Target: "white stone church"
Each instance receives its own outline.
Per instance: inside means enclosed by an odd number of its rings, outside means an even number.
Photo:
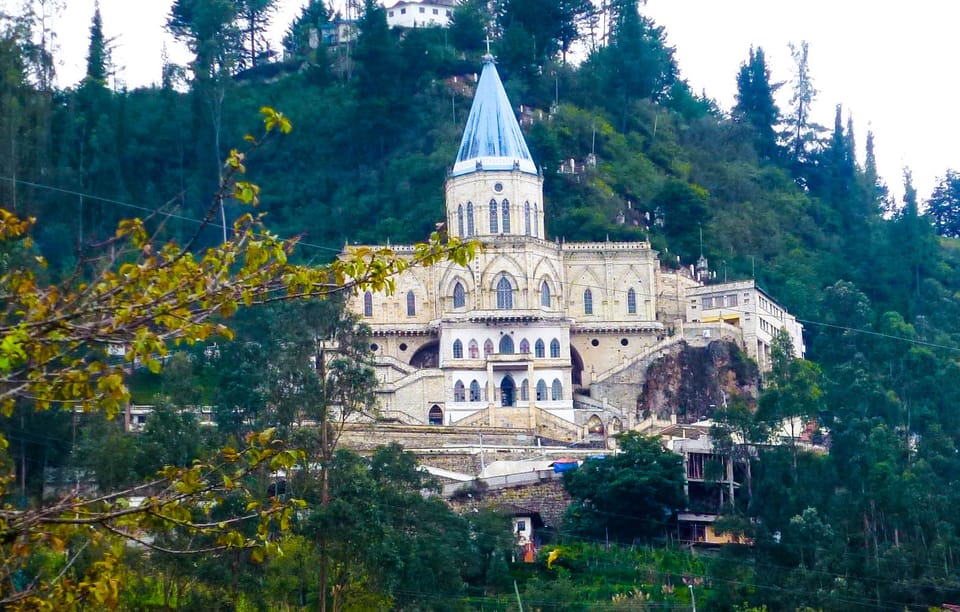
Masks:
[[[698,303],[691,290],[701,287],[688,270],[662,270],[657,253],[645,242],[561,243],[546,237],[542,176],[532,158],[490,55],[486,58],[455,162],[446,183],[446,225],[451,235],[480,239],[484,248],[466,268],[447,262],[427,268],[413,268],[396,279],[395,294],[368,292],[354,297],[349,305],[372,330],[382,416],[393,421],[410,424],[510,427],[550,438],[572,440],[637,427],[636,405],[619,393],[605,397],[606,384],[632,366],[659,355],[670,343],[726,336],[740,343],[753,358],[761,356],[772,335],[749,335],[750,345],[741,330],[759,326],[762,313],[733,321],[730,311],[711,323],[689,321],[690,308]],[[779,321],[771,319],[763,329],[787,328],[802,355],[801,327],[781,307]],[[737,285],[741,302],[759,303],[760,290],[751,283],[749,289]],[[397,254],[412,253],[412,247],[392,247]]]

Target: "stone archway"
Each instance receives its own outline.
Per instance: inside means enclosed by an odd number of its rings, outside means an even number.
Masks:
[[[426,368],[435,368],[439,366],[439,341],[430,341],[415,352],[410,361],[410,365],[421,369]]]
[[[510,406],[514,406],[516,403],[516,385],[511,375],[507,375],[503,379],[500,386],[501,396],[501,405],[505,407]]]
[[[435,404],[430,409],[428,415],[428,423],[431,425],[443,425],[443,410],[439,406]]]
[[[570,349],[571,365],[571,381],[574,386],[582,386],[582,374],[584,367],[582,358],[573,346],[571,345]]]

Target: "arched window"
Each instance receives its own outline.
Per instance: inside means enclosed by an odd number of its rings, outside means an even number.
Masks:
[[[463,285],[459,281],[454,285],[453,292],[453,304],[454,308],[461,308],[465,307],[465,290]]]
[[[545,358],[545,344],[542,339],[538,339],[535,344],[535,358]]]
[[[525,202],[524,207],[524,219],[525,235],[530,236],[531,234],[531,219],[530,215],[531,213],[530,206],[529,202]]]
[[[468,347],[468,354],[471,359],[475,359],[479,358],[479,346],[476,340],[470,340]]]
[[[463,381],[457,380],[454,386],[454,401],[459,402],[465,401],[465,389]]]
[[[533,227],[533,236],[537,238],[539,230],[538,209],[537,204],[533,204],[533,217],[532,221]]]
[[[562,399],[562,387],[561,383],[559,379],[554,379],[551,390],[552,394],[552,401],[558,401]]]
[[[484,344],[484,356],[486,357],[492,354],[494,349],[493,342],[489,339],[487,339]]]
[[[472,202],[468,202],[467,207],[467,236],[471,237],[475,235],[474,208]]]
[[[499,344],[499,354],[514,354],[514,343],[512,337],[508,335],[505,335],[501,337]]]
[[[635,290],[632,288],[630,288],[627,293],[627,306],[628,314],[637,314],[636,294]]]
[[[510,221],[509,200],[504,199],[502,203],[502,225],[503,233],[508,234],[511,230],[510,225]]]
[[[477,402],[481,401],[481,393],[479,383],[474,379],[470,384],[470,402]]]
[[[551,293],[549,285],[545,279],[541,284],[540,290],[540,294],[541,305],[548,308],[551,306]]]
[[[441,408],[437,405],[433,405],[430,410],[428,414],[428,423],[431,425],[443,425],[443,412]],[[461,385],[462,388],[462,382]]]
[[[604,432],[604,427],[602,421],[598,415],[594,414],[587,420],[586,424],[587,432],[590,434],[597,434],[602,435]]]
[[[527,379],[523,379],[520,388],[520,401],[529,401],[529,384]]]
[[[407,316],[416,316],[416,298],[414,293],[412,290],[407,292],[406,298]]]
[[[364,317],[373,317],[373,310],[372,293],[368,290],[364,295],[363,301]]]
[[[550,352],[551,358],[560,358],[560,343],[558,339],[552,339],[550,345]]]
[[[491,200],[489,205],[490,217],[490,231],[493,235],[499,233],[498,226],[498,206],[496,200]]]
[[[592,291],[589,289],[585,289],[583,296],[583,300],[584,314],[591,315],[593,314],[593,304]]]
[[[460,339],[456,339],[453,344],[453,356],[455,359],[459,359],[463,358],[463,345]]]
[[[496,293],[497,309],[513,309],[513,304],[512,293],[513,289],[509,280],[505,275],[502,275],[496,286]]]
[[[516,388],[514,380],[510,375],[506,375],[502,380],[500,385],[501,397],[501,406],[514,406],[516,402]]]
[[[536,401],[546,401],[548,395],[547,386],[544,380],[542,379],[537,382],[536,391]]]
[[[525,337],[520,341],[519,348],[519,352],[522,354],[530,354],[530,346],[529,342]]]
[[[458,224],[458,236],[463,237],[465,236],[464,231],[464,221],[463,206],[458,204],[457,218]]]

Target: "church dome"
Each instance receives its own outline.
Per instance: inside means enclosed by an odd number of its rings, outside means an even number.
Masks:
[[[515,170],[536,175],[537,170],[497,71],[492,56],[488,54],[484,58],[484,65],[451,176],[458,176],[481,170]]]

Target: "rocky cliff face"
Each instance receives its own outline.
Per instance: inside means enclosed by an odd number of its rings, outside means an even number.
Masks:
[[[641,420],[653,416],[664,421],[675,414],[679,423],[690,423],[711,417],[716,409],[738,397],[753,407],[757,397],[759,378],[757,367],[734,343],[717,340],[702,348],[681,343],[678,348],[656,360],[649,366],[637,402],[637,419]]]

